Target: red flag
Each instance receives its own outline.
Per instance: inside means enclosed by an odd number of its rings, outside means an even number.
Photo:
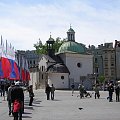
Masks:
[[[8,59],[3,57],[1,58],[2,60],[1,61],[2,65],[3,77],[5,78],[9,78],[11,67],[11,65]]]

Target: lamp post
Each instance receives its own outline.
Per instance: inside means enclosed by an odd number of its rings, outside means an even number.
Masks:
[[[96,86],[97,76],[96,78],[96,73],[94,73],[95,80],[94,83]]]

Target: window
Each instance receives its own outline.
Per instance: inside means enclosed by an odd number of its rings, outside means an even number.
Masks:
[[[42,75],[42,80],[43,78],[43,73]]]
[[[108,76],[108,71],[109,70],[105,69],[105,76]]]
[[[95,63],[97,63],[97,58],[95,58]]]
[[[43,65],[42,67],[42,72],[43,70]]]
[[[105,61],[105,67],[109,66],[108,65],[107,61],[106,63]]]
[[[98,67],[97,69],[96,67],[96,73],[100,72],[99,71]]]
[[[111,55],[111,59],[114,59],[114,55]]]
[[[64,76],[61,76],[62,81],[64,78]]]
[[[35,59],[33,62],[34,66],[35,64]]]
[[[45,70],[45,65],[44,67],[44,72]]]
[[[106,58],[104,59],[108,59],[108,56],[107,55],[103,56]]]
[[[113,69],[111,69],[111,76],[114,76],[115,74],[115,70]]]
[[[111,76],[114,76],[114,71],[111,71]]]
[[[111,63],[111,66],[114,66],[114,63]]]

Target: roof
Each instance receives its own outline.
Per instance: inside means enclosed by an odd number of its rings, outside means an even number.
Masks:
[[[51,36],[50,34],[50,37],[47,42],[54,42],[54,40]]]
[[[75,33],[75,31],[70,27],[71,28],[67,31],[70,32]]]
[[[51,57],[49,55],[45,55],[43,54],[41,58],[44,57],[45,57],[45,58],[48,62],[55,63],[63,63],[63,61],[60,57],[59,55],[55,55]]]
[[[47,68],[47,72],[60,73],[70,73],[68,69],[64,64],[60,63],[56,63],[56,64],[51,65]]]
[[[47,61],[52,62],[50,63],[54,63],[57,62],[48,55],[43,55]]]
[[[72,41],[66,41],[68,42],[64,42],[60,47],[58,51],[58,53],[72,52],[78,53],[83,54],[81,53],[85,53],[85,46],[82,45],[82,44]]]

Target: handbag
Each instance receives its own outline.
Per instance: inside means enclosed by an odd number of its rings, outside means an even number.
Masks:
[[[30,93],[30,97],[34,97],[35,96],[34,93]]]
[[[19,100],[15,100],[13,104],[13,112],[19,112],[20,108],[21,108],[21,104]]]

